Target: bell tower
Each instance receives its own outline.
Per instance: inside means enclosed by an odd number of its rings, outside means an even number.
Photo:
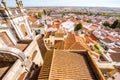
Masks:
[[[14,28],[17,35],[20,40],[32,40],[34,38],[34,34],[31,29],[29,22],[27,19],[28,17],[26,13],[25,15],[25,8],[24,10],[22,1],[18,0],[16,0],[17,7],[18,8],[14,9],[14,12],[10,11],[7,6],[5,1],[3,0],[2,1],[2,3],[5,9],[5,13],[7,14],[9,20],[12,25],[13,29]]]

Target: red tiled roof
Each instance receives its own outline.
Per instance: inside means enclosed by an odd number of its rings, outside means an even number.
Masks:
[[[117,39],[111,36],[108,36],[106,37],[112,41],[116,40]]]
[[[93,42],[91,43],[95,42],[88,36],[86,35],[84,36],[87,42]]]
[[[50,73],[49,78],[48,80],[96,80],[96,78],[95,78],[93,73],[92,72],[93,69],[92,68],[90,64],[88,64],[88,63],[92,62],[88,60],[87,57],[84,57],[84,54],[79,54],[77,53],[76,55],[76,53],[64,51],[56,50],[54,54],[54,56],[52,60],[51,68],[50,71],[51,69]]]
[[[113,53],[109,56],[111,57],[113,61],[118,62],[120,62],[120,54],[118,53]]]
[[[79,47],[77,48],[76,49],[76,50],[86,50],[84,49],[91,50],[89,48],[84,41],[83,38],[82,38],[79,36],[75,36],[75,34],[70,33],[69,32],[68,37],[65,41],[65,49],[68,49],[73,50],[73,48],[74,47]],[[70,46],[74,46],[72,47]],[[77,44],[76,45],[76,43],[77,43]],[[74,50],[75,50],[75,49],[74,49]]]
[[[96,58],[100,58],[100,54],[94,53],[96,52],[91,52],[91,55]]]
[[[84,22],[82,22],[82,25],[88,25],[90,23]]]
[[[52,24],[54,25],[49,25],[48,28],[59,28],[60,26],[60,24]]]
[[[90,37],[95,41],[99,40],[98,39],[97,37],[92,34],[90,34]]]
[[[30,26],[33,28],[39,28],[45,26],[42,24],[35,24]]]
[[[98,26],[96,26],[93,25],[89,27],[94,30],[98,30]]]
[[[36,22],[38,19],[37,18],[33,16],[29,16],[28,19],[28,20],[32,22]]]

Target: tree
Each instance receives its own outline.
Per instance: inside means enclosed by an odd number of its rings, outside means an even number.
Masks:
[[[108,26],[109,28],[110,24],[108,21],[107,22],[106,20],[103,24],[104,26]]]
[[[118,24],[117,24],[116,28],[120,28],[120,20],[118,20]]]
[[[103,53],[99,50],[96,49],[93,51],[99,54],[101,54]]]
[[[80,23],[76,25],[74,29],[74,31],[78,31],[78,30],[82,29],[83,25]]]
[[[100,49],[102,47],[98,44],[100,43],[95,42],[94,45],[95,48]]]
[[[41,31],[39,30],[35,30],[35,34],[37,35],[40,34]]]
[[[110,49],[106,46],[102,46],[104,49],[108,51]]]
[[[112,28],[114,29],[115,28],[120,28],[120,20],[118,20],[114,21],[114,23],[109,27]]]
[[[64,17],[65,13],[63,11],[62,13],[62,17]]]
[[[42,13],[40,12],[38,12],[38,18],[41,19],[42,17]]]
[[[49,10],[48,12],[47,10],[47,15],[50,16],[52,11],[53,10]]]
[[[90,19],[85,22],[92,23],[92,20]]]
[[[43,14],[46,15],[47,15],[47,11],[44,9],[43,10]]]

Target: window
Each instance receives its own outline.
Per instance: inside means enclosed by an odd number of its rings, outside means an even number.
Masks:
[[[36,49],[33,53],[31,61],[32,59],[32,62],[37,54],[37,50]]]
[[[20,27],[24,36],[27,36],[27,32],[24,24],[20,24],[22,25]]]

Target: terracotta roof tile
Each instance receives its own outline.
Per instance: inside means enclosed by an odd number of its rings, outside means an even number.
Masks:
[[[116,40],[117,39],[111,36],[108,36],[106,37],[112,41]]]
[[[90,37],[95,41],[99,40],[98,39],[97,37],[92,34],[90,34]]]
[[[48,28],[59,28],[60,26],[60,24],[52,24],[54,25],[49,25]]]
[[[89,36],[85,35],[84,38],[85,36],[86,41],[90,43],[90,42],[94,43],[95,41],[92,40]]]
[[[118,62],[120,62],[120,54],[118,53],[113,53],[109,55],[111,56],[109,57],[111,57],[113,61]]]
[[[55,50],[54,56],[52,60],[52,62],[50,72],[49,79],[52,80],[57,79],[62,80],[66,79],[65,80],[70,79],[77,80],[79,79],[84,80],[82,79],[89,80],[96,80],[96,78],[93,72],[92,73],[91,65],[87,64],[89,63],[86,57],[82,54],[70,52],[62,51],[57,50],[56,52]]]
[[[96,26],[93,25],[89,27],[94,30],[98,30],[98,26]]]
[[[28,20],[32,22],[36,22],[38,19],[37,18],[33,16],[29,16],[28,19]]]
[[[55,43],[54,47],[56,48],[54,49],[64,50],[64,41],[60,40],[56,40]]]
[[[80,42],[76,42],[70,46],[69,50],[87,50],[82,46],[81,46]]]
[[[62,50],[90,50],[90,49],[84,41],[80,36],[75,36],[75,34],[70,32],[69,34],[68,32],[68,37],[65,39],[63,44],[60,45],[65,47],[63,47],[64,49]],[[57,48],[57,45],[60,43],[58,42],[55,43],[55,48],[58,49],[60,48]],[[58,47],[59,47],[59,46],[58,45]]]
[[[107,43],[110,43],[114,42],[107,38],[105,39],[103,39],[101,40]]]
[[[53,54],[53,50],[50,50],[45,53],[44,63],[41,69],[40,73],[38,77],[38,80],[48,80],[51,66]]]
[[[120,48],[109,48],[117,52],[120,52]]]

